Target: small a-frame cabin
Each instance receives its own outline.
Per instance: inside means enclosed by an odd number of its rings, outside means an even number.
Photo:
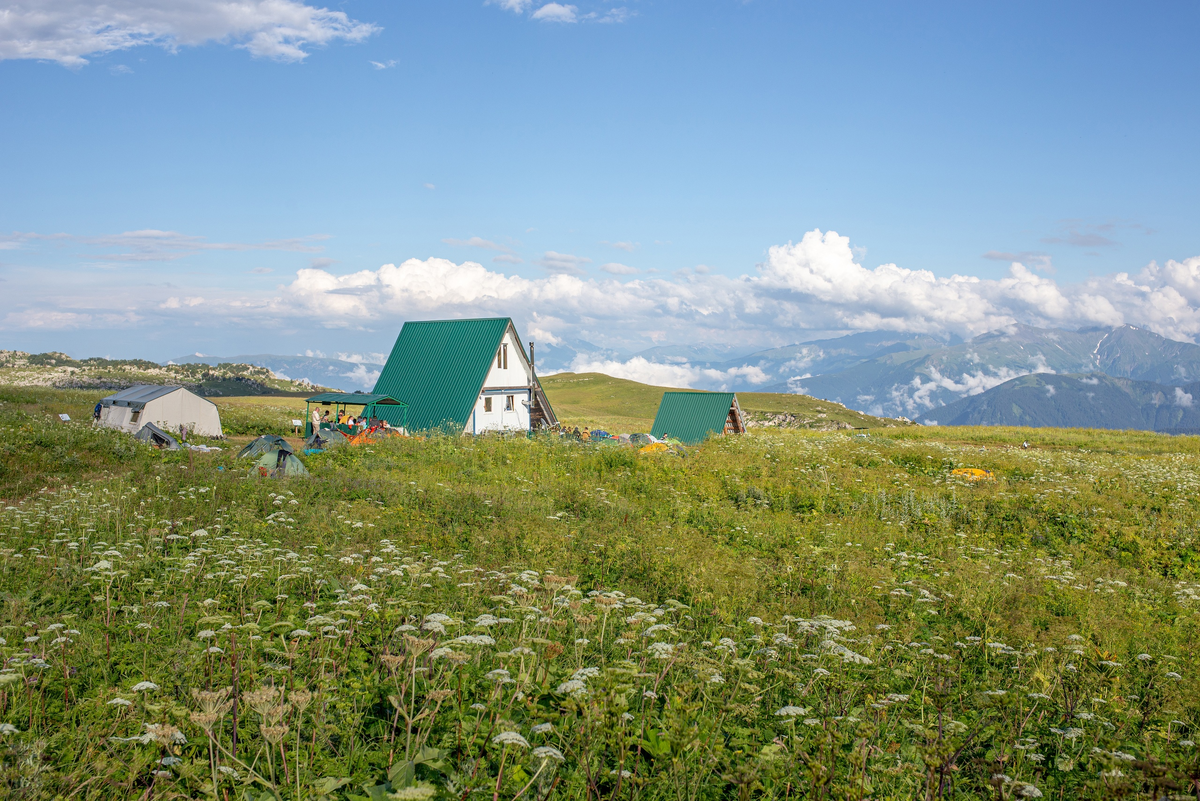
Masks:
[[[558,421],[535,374],[531,353],[527,354],[511,319],[503,318],[405,322],[373,391],[397,399],[407,406],[407,429],[413,432],[440,430],[449,433],[477,434],[489,431],[525,431],[553,427]],[[383,407],[375,407],[375,413],[384,418],[388,412]]]
[[[735,393],[672,391],[664,393],[651,432],[657,438],[671,437],[687,444],[698,444],[715,435],[741,434],[746,432],[744,420]]]

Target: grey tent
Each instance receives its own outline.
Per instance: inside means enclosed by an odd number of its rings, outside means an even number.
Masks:
[[[215,404],[179,386],[136,385],[100,400],[99,415],[95,418],[100,425],[136,433],[147,423],[154,423],[163,429],[178,432],[182,426],[188,433],[209,437],[222,437],[222,431],[218,409]]]
[[[251,471],[252,476],[256,475],[262,477],[297,477],[309,475],[302,462],[289,451],[285,451],[280,449],[262,454],[256,461]]]
[[[347,441],[347,437],[340,431],[335,429],[322,429],[309,436],[306,440],[306,447],[312,449],[322,449],[330,446],[343,444]]]
[[[256,457],[269,452],[280,450],[292,453],[292,447],[284,438],[274,435],[264,435],[257,438],[244,447],[238,454],[238,458],[249,457]]]
[[[140,441],[153,446],[173,450],[180,449],[177,441],[171,436],[153,423],[147,423],[133,436]]]

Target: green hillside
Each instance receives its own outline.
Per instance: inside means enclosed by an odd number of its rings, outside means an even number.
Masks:
[[[0,385],[92,390],[109,390],[122,389],[137,384],[179,384],[203,396],[237,396],[308,392],[320,387],[279,377],[267,368],[238,363],[211,365],[197,363],[160,365],[143,359],[109,359],[96,357],[76,360],[66,354],[57,352],[32,354],[21,351],[0,350]]]
[[[548,397],[563,425],[597,428],[622,433],[649,431],[663,393],[674,388],[653,386],[596,373],[560,373],[540,379]],[[749,425],[817,430],[878,428],[905,425],[900,421],[874,417],[846,408],[840,404],[800,395],[779,393],[739,392],[737,396]]]

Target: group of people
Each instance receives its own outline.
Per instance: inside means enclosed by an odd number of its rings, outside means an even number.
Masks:
[[[314,407],[311,414],[313,430],[317,431],[323,426],[327,428],[335,428],[343,425],[355,430],[365,430],[372,424],[377,423],[377,419],[369,420],[362,416],[356,417],[349,414],[344,410],[337,412],[335,417],[331,417],[330,410],[326,409],[322,412]]]

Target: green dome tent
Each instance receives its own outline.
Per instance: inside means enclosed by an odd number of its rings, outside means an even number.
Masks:
[[[268,477],[301,477],[310,475],[302,462],[289,451],[278,449],[261,455],[256,461],[251,470],[251,476]]]
[[[283,438],[275,435],[264,435],[257,438],[244,447],[238,454],[238,458],[255,457],[279,450],[289,453],[293,452],[292,446]]]

